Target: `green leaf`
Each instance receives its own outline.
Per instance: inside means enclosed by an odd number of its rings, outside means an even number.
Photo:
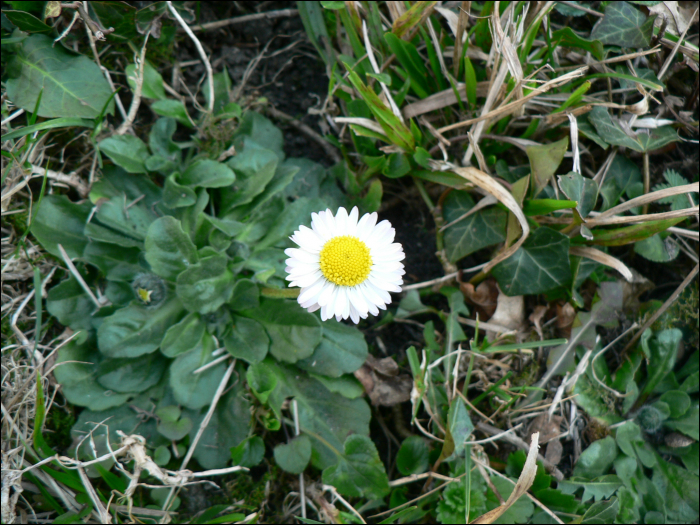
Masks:
[[[270,340],[264,329],[262,324],[252,319],[233,315],[232,324],[223,341],[228,352],[235,357],[242,359],[251,364],[259,363],[266,357],[270,344]]]
[[[493,274],[497,280],[503,292],[510,296],[542,293],[567,283],[571,278],[571,274],[569,258],[569,239],[565,235],[546,227],[541,227],[533,231],[520,248],[509,258],[494,267]]]
[[[150,156],[146,145],[140,138],[126,134],[124,135],[116,135],[103,140],[99,144],[100,151],[104,153],[116,164],[125,170],[129,173],[146,173],[145,161]]]
[[[681,418],[669,421],[665,421],[665,426],[683,433],[691,437],[697,441],[700,440],[699,423],[700,411],[697,404],[692,408]]]
[[[269,394],[268,403],[279,419],[282,414],[282,406],[289,397],[297,399],[301,431],[312,437],[312,464],[316,467],[322,469],[334,464],[338,461],[338,457],[342,452],[342,444],[344,439],[351,434],[365,436],[369,435],[370,410],[364,398],[348,399],[339,394],[330,391],[317,379],[305,375],[268,357],[263,363],[253,366],[258,367],[264,366],[266,370],[276,381],[274,388]]]
[[[698,521],[699,482],[698,477],[687,470],[664,460],[659,457],[658,468],[653,471],[653,483],[660,491],[667,509],[667,523],[694,523]]]
[[[581,500],[584,503],[592,499],[596,502],[609,498],[622,486],[622,482],[618,476],[614,475],[605,475],[591,481],[574,477],[564,480],[558,481],[558,487],[564,494],[574,494],[578,489],[583,488],[584,490]]]
[[[524,495],[515,501],[513,505],[493,523],[505,524],[516,523],[522,524],[528,522],[534,511],[534,504]],[[508,499],[514,488],[514,484],[500,477],[493,477],[491,481],[504,499]],[[491,509],[497,507],[500,503],[491,489],[487,490],[487,508]]]
[[[274,176],[278,163],[276,155],[270,150],[255,149],[247,147],[239,154],[227,163],[239,174],[237,182],[237,191],[225,194],[224,199],[224,209],[228,211],[236,207],[252,202],[254,198],[262,193]],[[266,161],[263,165],[259,164]]]
[[[57,318],[60,323],[65,326],[69,326],[75,331],[82,329],[87,330],[91,329],[91,317],[96,308],[90,297],[86,294],[82,287],[72,275],[71,276],[52,288],[48,293],[47,302],[47,311],[52,315]]]
[[[449,261],[453,263],[474,252],[491,245],[505,241],[505,235],[507,212],[495,206],[482,209],[457,222],[445,230],[444,237],[445,250]],[[459,191],[453,191],[446,198],[443,207],[444,222],[448,224],[460,218],[475,206],[470,193]]]
[[[616,430],[616,442],[622,452],[628,456],[634,458],[639,458],[643,465],[650,469],[657,463],[654,457],[645,446],[645,442],[639,425],[632,421],[628,421]],[[617,473],[622,477],[623,473]]]
[[[230,307],[235,311],[245,310],[259,307],[260,301],[259,297],[260,295],[258,285],[248,279],[238,279],[235,284],[231,299],[229,302]]]
[[[532,199],[524,201],[523,205],[523,211],[526,216],[546,215],[554,211],[565,209],[572,209],[577,207],[577,202],[568,200],[546,199]]]
[[[526,152],[530,162],[532,182],[532,196],[537,197],[544,187],[548,184],[550,179],[556,172],[563,159],[568,147],[569,141],[568,136],[556,142],[549,144],[527,147]]]
[[[409,75],[411,82],[411,88],[419,98],[426,98],[432,90],[430,89],[428,80],[430,76],[423,60],[413,44],[403,40],[392,32],[388,32],[384,34],[384,38],[392,53],[394,53],[402,67]]]
[[[165,99],[167,100],[158,100],[152,103],[150,107],[156,114],[165,117],[170,117],[189,128],[193,127],[192,121],[188,114],[186,107],[180,100]]]
[[[675,211],[691,207],[697,203],[697,197],[693,196],[692,193],[688,193],[662,198],[657,201],[661,204],[671,204],[671,210]],[[658,184],[653,187],[653,191],[658,191],[663,189],[685,185],[689,184],[689,182],[677,172],[672,169],[666,169],[664,172],[664,178],[666,179],[667,183]]]
[[[379,499],[389,493],[388,479],[383,465],[374,444],[368,437],[360,435],[351,435],[346,439],[344,447],[345,453],[339,457],[337,464],[326,468],[323,472],[323,483],[335,486],[341,494],[351,497],[366,497],[370,499]]]
[[[598,502],[590,506],[582,518],[580,523],[585,524],[599,524],[603,525],[613,523],[618,513],[619,505],[617,498],[612,498],[611,500]]]
[[[173,358],[194,348],[199,346],[202,340],[206,326],[197,313],[188,313],[181,321],[167,329],[160,346],[160,350],[165,356]]]
[[[340,323],[334,320],[327,320],[323,325],[323,337],[311,356],[296,363],[298,367],[313,373],[331,377],[339,377],[344,374],[355,372],[365,363],[368,351],[364,336],[357,328]]]
[[[182,306],[178,300],[173,298],[157,308],[151,308],[134,303],[117,311],[112,315],[104,319],[98,330],[98,345],[101,352],[106,356],[114,358],[128,357],[132,358],[155,351],[160,345],[167,328],[176,323],[183,311]]]
[[[648,48],[653,30],[654,17],[648,17],[628,3],[623,1],[609,3],[605,9],[605,17],[593,28],[590,38],[600,40],[603,44],[629,48]]]
[[[187,186],[196,187],[216,188],[228,186],[232,185],[236,179],[234,172],[226,165],[212,160],[204,159],[196,162],[190,165],[180,177],[179,182]]]
[[[164,186],[163,197],[163,201],[166,207],[173,209],[184,207],[189,207],[195,204],[197,200],[197,196],[195,192],[192,188],[185,186],[179,184],[176,179],[178,173],[174,173],[166,178]]]
[[[619,122],[613,121],[609,114],[607,109],[597,105],[588,115],[588,120],[596,129],[599,135],[607,142],[614,145],[624,146],[639,152],[646,152],[658,149],[670,143],[678,140],[678,136],[675,130],[670,126],[665,126],[650,130],[640,130],[636,132],[627,132],[621,128]]]
[[[426,471],[429,466],[429,449],[424,438],[417,436],[410,436],[403,441],[396,457],[396,464],[397,468],[402,475],[407,476],[415,474],[420,474]]]
[[[641,401],[646,399],[656,387],[674,368],[678,347],[682,339],[682,332],[678,329],[669,329],[654,334],[648,341],[648,350],[650,354],[649,365],[647,368],[647,380],[640,396]]]
[[[170,366],[169,382],[176,401],[189,409],[198,409],[210,403],[217,388],[225,372],[226,364],[220,363],[195,374],[193,372],[214,360],[212,353],[214,349],[214,344],[211,336],[205,336],[203,344],[186,353],[179,355]]]
[[[552,46],[556,47],[558,44],[566,47],[579,48],[589,52],[598,60],[603,60],[603,46],[600,40],[588,39],[578,36],[570,27],[564,27],[552,33]],[[557,3],[555,8],[567,7],[564,4]],[[578,13],[584,14],[583,11],[574,10]]]
[[[590,212],[594,209],[598,194],[598,186],[595,181],[580,174],[573,171],[564,176],[558,176],[559,187],[569,200],[576,201],[577,205],[576,208],[582,218],[587,217]]]
[[[250,430],[250,404],[247,399],[243,381],[233,382],[234,386],[219,401],[207,428],[202,435],[193,456],[204,469],[224,468],[231,460],[231,448],[240,443],[247,438]],[[190,410],[185,410],[186,415],[192,413],[193,427],[189,435],[190,443],[192,443],[209,408],[204,408],[196,415]],[[251,442],[253,448],[249,456],[251,461],[260,456],[260,443],[256,440]],[[242,375],[243,369],[239,368],[235,372]],[[214,389],[218,388],[219,380],[214,383]],[[211,395],[207,402],[211,401]]]
[[[83,259],[98,268],[105,275],[108,280],[117,281],[132,281],[137,274],[146,270],[139,264],[140,250],[125,248],[111,244],[93,241],[88,244],[85,249],[83,255]]]
[[[171,406],[159,407],[155,413],[159,420],[157,429],[160,434],[172,441],[177,441],[183,438],[189,433],[193,426],[192,420],[187,417],[181,417],[181,408],[175,405],[169,405]]]
[[[274,450],[275,461],[282,470],[294,474],[300,474],[306,469],[311,457],[311,442],[308,436],[302,434],[294,437],[288,444],[281,444],[276,446]]]
[[[110,87],[99,68],[91,59],[81,55],[77,56],[61,45],[53,46],[53,40],[46,35],[34,34],[25,39],[8,65],[7,72],[9,77],[6,81],[8,97],[15,105],[33,113],[39,96],[41,92],[41,102],[37,111],[38,116],[47,118],[62,117],[95,118],[101,113],[111,96],[112,92]],[[113,114],[114,104],[112,99],[107,107],[107,114]]]
[[[587,449],[583,451],[576,464],[574,470],[574,475],[586,478],[591,479],[601,476],[609,470],[618,454],[617,447],[615,441],[610,435],[600,440],[594,441]]]
[[[21,127],[2,135],[1,141],[11,140],[35,133],[36,132],[50,129],[54,129],[78,127],[85,127],[91,129],[95,128],[95,122],[92,120],[77,118],[58,118],[46,121],[35,124]]]
[[[447,460],[460,457],[463,453],[465,449],[465,443],[475,428],[470,418],[464,401],[459,397],[455,397],[451,403],[448,411],[447,422],[449,428],[449,432],[446,436],[442,454]]]
[[[606,229],[598,228],[591,230],[594,239],[590,241],[586,240],[585,243],[606,246],[620,246],[637,242],[646,239],[675,225],[684,220],[684,216],[670,219],[651,221],[615,229]],[[575,241],[579,242],[583,237],[577,237]]]
[[[213,255],[202,259],[196,264],[192,264],[188,268],[178,275],[176,290],[178,296],[187,310],[206,314],[214,311],[230,299],[233,290],[234,282],[233,275],[227,267],[228,257],[221,255]]]
[[[3,10],[2,13],[8,20],[22,31],[28,33],[49,33],[53,31],[52,27],[48,25],[33,15],[25,11],[17,10]]]
[[[265,446],[261,437],[257,436],[251,436],[242,441],[240,444],[235,447],[231,448],[231,458],[234,466],[241,466],[249,468],[258,465],[264,456],[265,450]]]
[[[215,115],[219,113],[229,101],[229,93],[231,90],[232,85],[230,76],[226,67],[224,65],[224,70],[219,73],[213,75],[213,88],[214,100],[213,109]],[[204,84],[202,91],[208,106],[210,100],[209,79],[207,79]]]
[[[399,153],[393,153],[389,155],[388,162],[382,171],[383,174],[390,178],[400,178],[407,174],[411,171],[411,167],[406,155]]]
[[[154,273],[170,281],[175,281],[178,275],[190,266],[198,262],[198,257],[196,249],[189,236],[183,231],[180,221],[171,216],[166,216],[158,219],[150,225],[145,241],[145,257]]]
[[[163,85],[163,79],[159,72],[146,60],[144,64],[142,88],[141,95],[146,98],[158,100],[164,100],[166,97]],[[135,64],[129,64],[125,69],[127,81],[132,91],[136,91],[136,79],[137,73]]]
[[[259,308],[246,311],[245,315],[258,321],[264,326],[271,340],[270,353],[280,361],[292,363],[310,356],[313,352],[315,347],[321,342],[322,334],[321,322],[317,316],[309,313],[299,307],[296,302],[267,299],[263,299]]]
[[[58,244],[62,245],[69,257],[74,258],[82,256],[83,252],[88,241],[83,234],[84,227],[91,210],[91,205],[87,201],[80,204],[73,204],[65,195],[46,195],[42,200],[32,222],[30,230],[46,251],[62,260],[62,256],[58,248]]]
[[[662,239],[659,233],[647,238],[634,244],[634,252],[651,261],[660,263],[672,261],[677,257],[680,251],[678,244],[668,237]]]
[[[254,363],[249,366],[246,375],[247,382],[253,393],[263,404],[267,403],[269,396],[277,386],[278,381],[272,369],[265,363]]]
[[[168,364],[164,358],[157,353],[152,353],[140,356],[134,359],[121,358],[117,359],[108,359],[101,361],[97,368],[97,380],[100,385],[109,390],[121,393],[140,393],[157,384],[160,380]]]
[[[265,148],[273,151],[281,162],[285,157],[283,145],[283,134],[271,121],[259,113],[253,111],[249,111],[244,114],[242,119],[236,132],[236,137],[245,137],[257,145],[258,148]],[[237,144],[237,149],[241,150],[244,148],[239,148]]]

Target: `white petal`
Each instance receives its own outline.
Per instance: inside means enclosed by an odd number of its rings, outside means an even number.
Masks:
[[[314,231],[302,225],[299,231],[295,232],[294,238],[292,240],[305,250],[311,253],[319,253],[323,245],[323,241],[319,237]]]
[[[332,237],[332,232],[328,228],[324,219],[325,212],[323,211],[317,214],[312,212],[312,227],[314,231],[324,243],[325,242]]]
[[[318,298],[318,302],[321,306],[325,306],[325,305],[330,303],[335,291],[335,288],[338,288],[336,284],[328,280],[326,284],[320,293]]]
[[[333,316],[331,308],[327,305],[323,307],[321,307],[321,317],[322,321],[325,321],[329,319]]]
[[[368,306],[366,301],[358,287],[353,287],[348,289],[348,296],[353,306],[357,311],[366,315],[368,311]]]
[[[301,290],[297,301],[301,304],[308,301],[313,298],[317,303],[316,299],[324,284],[325,284],[325,280],[320,279],[309,287]]]
[[[405,266],[400,262],[376,262],[372,267],[372,271],[377,271],[381,273],[387,273],[392,274],[398,270],[402,270]]]
[[[340,207],[337,212],[335,218],[337,231],[336,235],[342,236],[347,235],[348,225],[348,216],[347,212],[344,207]]]
[[[352,320],[355,324],[359,323],[360,318],[359,314],[355,308],[351,305],[350,312],[350,316]]]
[[[379,310],[375,304],[370,303],[369,306],[369,313],[375,316],[379,315]]]
[[[349,301],[347,295],[346,287],[342,286],[336,287],[337,293],[333,296],[334,301],[328,305],[333,308],[333,313],[337,316],[335,317],[339,316],[345,320],[348,316],[343,316],[344,309],[349,305]]]
[[[322,273],[319,270],[318,272],[308,275],[303,276],[296,278],[292,284],[299,287],[303,288],[310,287],[320,279],[325,282],[326,280]]]
[[[372,231],[376,223],[378,216],[376,212],[370,214],[366,214],[362,217],[358,223],[358,236],[362,240]]]
[[[307,308],[307,311],[311,313],[318,310],[321,307],[317,304],[315,304]]]
[[[378,290],[367,280],[359,285],[360,289],[366,300],[370,306],[369,310],[371,311],[371,305],[384,305],[386,301],[381,297]]]
[[[292,258],[303,262],[310,263],[319,263],[319,255],[310,253],[304,250],[295,248],[288,248],[285,250],[285,254]]]
[[[401,292],[401,288],[397,285],[381,279],[378,279],[371,274],[368,278],[376,287],[382,290],[395,292],[397,293]],[[391,301],[387,301],[388,305]]]
[[[355,205],[352,209],[348,217],[347,224],[347,235],[353,236],[357,236],[357,229],[359,210]]]
[[[350,313],[351,304],[348,297],[347,296],[347,291],[346,294],[346,298],[342,316],[343,319],[347,319],[349,317]]]

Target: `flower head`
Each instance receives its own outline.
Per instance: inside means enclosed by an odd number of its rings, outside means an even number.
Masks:
[[[334,216],[330,210],[312,213],[312,228],[302,226],[289,238],[300,247],[284,250],[290,258],[286,260],[287,280],[291,281],[290,286],[302,287],[298,299],[299,304],[310,312],[321,309],[321,317],[324,321],[334,316],[338,321],[350,317],[355,324],[370,314],[376,315],[392,301],[389,292],[400,292],[404,271],[402,261],[405,257],[401,244],[393,243],[395,231],[387,220],[377,223],[377,213],[366,214],[358,221],[358,208],[354,207],[349,214],[342,206]]]

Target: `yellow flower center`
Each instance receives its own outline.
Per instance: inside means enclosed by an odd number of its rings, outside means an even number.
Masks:
[[[357,238],[352,236],[338,236],[326,242],[320,253],[320,267],[325,277],[333,283],[344,286],[355,286],[361,283],[368,277],[372,263],[369,248]]]

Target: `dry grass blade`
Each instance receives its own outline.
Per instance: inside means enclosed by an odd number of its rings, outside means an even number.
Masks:
[[[402,110],[404,118],[410,118],[449,106],[457,103],[457,98],[453,89],[449,88],[429,96],[419,101],[406,105]],[[488,81],[477,82],[476,92],[478,97],[485,97],[488,91],[489,83]],[[457,90],[462,101],[467,101],[466,88],[466,84],[461,82],[456,84]]]
[[[530,449],[528,453],[526,461],[521,474],[511,494],[506,502],[498,507],[476,518],[472,523],[479,524],[488,524],[492,523],[496,520],[518,500],[533,484],[537,471],[537,467],[536,463],[538,454],[538,450],[539,432],[532,433]]]
[[[615,269],[629,282],[633,282],[633,275],[630,269],[618,259],[601,251],[591,247],[581,246],[572,246],[569,250],[570,255],[578,256],[587,258]]]
[[[613,216],[635,207],[647,204],[651,202],[659,200],[666,197],[692,192],[696,193],[700,192],[700,181],[695,183],[663,189],[646,194],[629,200],[605,211],[596,216],[595,220],[599,220],[604,218]]]
[[[386,136],[385,132],[378,123],[370,119],[358,117],[335,117],[334,122],[342,124],[358,125],[366,128],[372,131],[380,134]]]
[[[604,217],[602,218],[599,216],[586,222],[587,227],[620,224],[639,223],[657,220],[662,220],[695,215],[699,214],[699,206],[693,206],[695,207],[685,209],[659,213],[633,216],[611,217]]]
[[[505,205],[516,217],[522,229],[522,235],[518,240],[496,257],[489,262],[484,268],[484,273],[488,273],[495,265],[513,255],[529,235],[530,229],[526,218],[521,208],[513,196],[502,186],[494,179],[482,171],[472,167],[461,168],[444,163],[434,162],[438,170],[446,168],[466,179],[495,197],[499,201]]]

